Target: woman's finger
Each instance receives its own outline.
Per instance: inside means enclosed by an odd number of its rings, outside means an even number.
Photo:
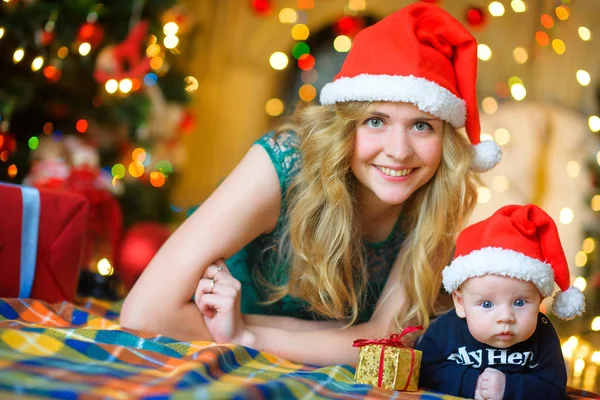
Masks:
[[[210,293],[203,296],[198,300],[197,305],[199,309],[202,313],[206,313],[208,311],[215,311],[218,313],[225,313],[230,312],[234,309],[235,301],[231,297],[222,295],[214,294]]]
[[[199,297],[206,294],[216,294],[228,296],[234,298],[238,295],[239,290],[233,285],[229,285],[223,282],[212,281],[214,279],[201,279],[199,282],[198,287],[196,292],[196,296]]]

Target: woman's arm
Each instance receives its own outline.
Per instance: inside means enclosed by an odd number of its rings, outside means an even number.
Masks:
[[[345,321],[336,321],[328,320],[324,321],[306,320],[283,316],[274,316],[264,315],[246,314],[243,317],[246,324],[250,326],[259,327],[265,327],[278,328],[295,331],[311,331],[318,330],[339,329],[345,326]]]
[[[400,269],[397,262],[393,267],[377,305],[371,321],[344,329],[332,329],[304,331],[270,327],[247,326],[247,330],[254,334],[254,343],[245,343],[249,346],[259,350],[271,353],[295,362],[316,365],[329,365],[341,363],[357,363],[359,349],[351,346],[354,340],[362,338],[380,338],[387,337],[393,330],[395,316],[401,311],[405,301],[405,294],[404,289],[400,282]]]
[[[190,300],[206,267],[216,260],[228,258],[260,234],[271,231],[275,227],[280,211],[281,194],[279,181],[274,167],[265,150],[258,146],[253,146],[244,158],[216,190],[173,234],[154,257],[125,300],[121,314],[121,323],[124,327],[154,332],[183,340],[212,340],[211,336],[205,326],[202,314]]]

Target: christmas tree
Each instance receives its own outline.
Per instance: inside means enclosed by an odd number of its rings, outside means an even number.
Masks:
[[[108,0],[101,2],[89,0],[4,0],[0,5],[0,163],[0,180],[40,187],[50,187],[77,191],[90,198],[89,268],[110,275],[126,231],[141,221],[151,221],[162,224],[170,223],[175,215],[169,200],[170,189],[184,160],[182,137],[192,129],[193,117],[186,109],[190,94],[197,88],[197,80],[184,72],[186,40],[193,24],[186,10],[174,0]]]

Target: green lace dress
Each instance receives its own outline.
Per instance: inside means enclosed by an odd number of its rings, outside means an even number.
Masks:
[[[258,237],[225,262],[231,272],[242,284],[242,313],[247,314],[275,315],[316,320],[324,318],[310,311],[307,303],[301,299],[288,295],[276,303],[266,305],[261,303],[268,299],[269,292],[256,276],[261,276],[273,285],[286,284],[288,277],[288,266],[280,262],[277,251],[280,235],[286,220],[287,210],[285,202],[285,194],[291,181],[301,166],[301,156],[297,147],[298,139],[294,133],[282,133],[275,138],[271,131],[255,142],[267,151],[275,167],[279,178],[282,196],[281,215],[274,230],[270,233]],[[365,258],[367,262],[369,277],[365,303],[360,311],[357,323],[369,321],[404,237],[398,221],[388,238],[382,242],[375,243],[365,242]]]

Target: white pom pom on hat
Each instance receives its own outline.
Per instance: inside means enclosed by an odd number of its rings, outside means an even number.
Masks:
[[[461,284],[469,278],[491,274],[510,277],[532,282],[544,297],[552,296],[556,284],[560,289],[554,296],[552,310],[559,318],[567,320],[582,315],[585,310],[585,298],[579,289],[570,285],[570,273],[555,223],[542,209],[534,205],[530,204],[525,206],[513,205],[502,207],[487,219],[470,226],[461,233],[457,241],[454,259],[442,272],[444,289],[450,293],[459,288]]]
[[[438,6],[421,2],[408,5],[358,33],[340,71],[332,81],[324,86],[320,95],[321,104],[355,101],[384,101],[412,103],[420,109],[449,123],[456,128],[464,127],[474,150],[472,169],[481,172],[491,169],[501,160],[501,148],[493,141],[480,141],[481,132],[476,91],[477,69],[477,42],[473,35],[455,18]]]

